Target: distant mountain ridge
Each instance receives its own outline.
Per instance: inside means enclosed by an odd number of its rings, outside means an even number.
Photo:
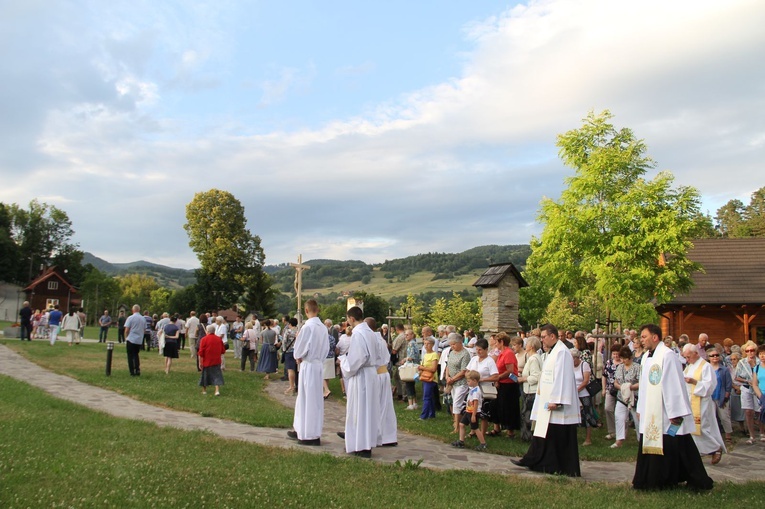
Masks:
[[[88,252],[84,252],[82,263],[84,265],[91,264],[99,270],[111,276],[118,276],[137,273],[149,275],[155,278],[159,285],[170,288],[181,288],[194,283],[196,279],[194,270],[175,268],[143,260],[125,263],[111,263]]]

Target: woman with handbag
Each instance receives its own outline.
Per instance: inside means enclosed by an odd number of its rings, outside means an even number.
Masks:
[[[279,346],[277,333],[272,328],[272,321],[268,319],[263,323],[264,328],[261,334],[262,346],[256,372],[265,373],[264,379],[269,381],[271,373],[276,373],[278,366],[277,353]]]
[[[495,410],[497,391],[495,384],[498,380],[499,374],[495,361],[489,354],[489,342],[485,339],[480,339],[475,343],[476,356],[472,357],[466,369],[468,371],[474,371],[478,372],[480,376],[479,383],[483,396],[483,403],[479,413],[485,416],[490,416]],[[485,418],[481,420],[481,430],[485,437],[488,427],[488,420]],[[472,431],[470,436],[475,436]]]
[[[289,318],[288,324],[283,332],[284,354],[284,362],[288,377],[289,387],[284,393],[288,395],[293,395],[297,393],[297,364],[294,357],[294,347],[296,339],[298,322],[296,317]]]
[[[502,332],[495,336],[501,349],[496,363],[499,374],[497,387],[498,391],[496,403],[496,411],[492,419],[495,425],[493,430],[486,436],[496,436],[500,434],[502,429],[506,429],[508,438],[515,438],[515,430],[520,430],[520,388],[518,382],[517,360],[511,346],[511,337],[506,333]]]
[[[636,433],[638,440],[640,426],[636,411],[640,377],[641,365],[634,360],[634,353],[626,346],[622,346],[619,352],[621,362],[616,369],[613,386],[617,391],[617,403],[615,411],[616,429],[616,441],[610,448],[617,448],[622,447],[623,442],[626,438],[627,418],[631,413],[635,426]]]
[[[255,366],[257,350],[257,339],[252,322],[247,322],[244,332],[241,337],[241,365],[240,370],[245,371],[247,360],[250,362],[250,371],[255,372]]]
[[[531,413],[537,392],[539,380],[541,376],[543,360],[538,352],[542,348],[541,340],[536,336],[530,336],[526,342],[526,361],[521,375],[518,379],[519,383],[523,383],[523,390],[521,414],[521,440],[529,442],[533,436],[532,429]]]
[[[423,420],[436,417],[436,412],[435,401],[438,396],[438,392],[436,380],[436,373],[438,364],[439,354],[433,351],[435,343],[434,337],[430,336],[424,340],[424,345],[425,351],[421,363],[418,367],[419,374],[423,389],[423,405],[420,419]]]
[[[581,360],[581,353],[577,348],[570,349],[573,360],[575,380],[581,405],[581,426],[586,428],[586,438],[582,445],[587,446],[592,445],[591,436],[591,431],[597,424],[592,412],[592,399],[590,394],[587,389],[592,374],[589,364]]]
[[[605,404],[604,408],[606,417],[606,422],[608,434],[604,437],[607,440],[615,439],[616,435],[615,415],[617,391],[614,386],[614,381],[616,370],[621,363],[620,352],[622,345],[618,344],[611,345],[611,358],[604,365],[602,377],[602,384],[605,390]]]
[[[406,349],[407,355],[404,362],[412,363],[416,365],[420,364],[420,350],[417,345],[414,333],[410,328],[405,331],[405,338],[407,342],[407,347]],[[407,381],[405,384],[405,391],[409,404],[406,408],[406,410],[413,410],[417,408],[416,397],[416,386],[414,381]]]

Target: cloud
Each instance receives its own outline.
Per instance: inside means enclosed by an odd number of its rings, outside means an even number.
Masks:
[[[533,1],[464,26],[465,46],[455,57],[464,63],[462,71],[448,80],[389,99],[350,116],[330,119],[317,127],[290,110],[292,130],[265,131],[252,127],[251,119],[267,110],[277,116],[298,97],[307,98],[327,70],[314,62],[301,66],[274,64],[263,81],[238,71],[232,56],[231,15],[210,15],[212,4],[202,4],[181,16],[171,9],[140,3],[136,7],[162,21],[141,23],[122,6],[123,19],[111,15],[95,33],[86,19],[59,12],[49,18],[37,11],[38,32],[5,36],[31,47],[0,76],[9,87],[1,87],[0,172],[8,184],[0,193],[1,201],[26,201],[40,193],[64,199],[82,247],[108,259],[147,258],[184,266],[195,265],[183,228],[185,206],[197,192],[215,187],[231,191],[245,205],[251,231],[260,235],[270,264],[294,259],[299,252],[306,258],[355,258],[377,261],[431,251],[459,251],[481,244],[526,243],[541,227],[534,221],[541,196],[557,197],[571,171],[557,160],[556,135],[578,126],[589,110],[611,109],[617,126],[627,126],[646,141],[659,168],[673,171],[677,184],[697,186],[711,212],[733,197],[747,201],[750,193],[763,185],[761,167],[765,134],[765,67],[755,65],[765,44],[765,4],[755,1]],[[168,105],[188,100],[188,94],[224,93],[229,83],[255,83],[263,93],[253,102],[259,113],[242,110],[240,118],[229,114],[179,113]],[[355,75],[376,70],[371,62],[328,71],[353,81]],[[148,241],[126,253],[126,238],[151,231]],[[54,183],[55,191],[38,193],[36,183]],[[85,33],[77,46],[69,31]],[[65,28],[47,32],[62,17]]]

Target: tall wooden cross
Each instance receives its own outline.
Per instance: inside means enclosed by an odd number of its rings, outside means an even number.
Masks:
[[[297,263],[290,263],[291,266],[295,268],[296,273],[295,275],[294,288],[296,292],[297,300],[297,318],[299,323],[302,323],[302,271],[309,269],[311,267],[302,263],[302,253],[298,257]]]

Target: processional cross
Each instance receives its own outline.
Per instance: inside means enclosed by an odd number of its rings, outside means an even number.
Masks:
[[[299,323],[302,323],[302,271],[309,269],[311,267],[302,263],[302,254],[299,254],[297,263],[290,263],[291,266],[295,268],[296,273],[294,283],[294,288],[296,292],[297,300],[297,318]]]

